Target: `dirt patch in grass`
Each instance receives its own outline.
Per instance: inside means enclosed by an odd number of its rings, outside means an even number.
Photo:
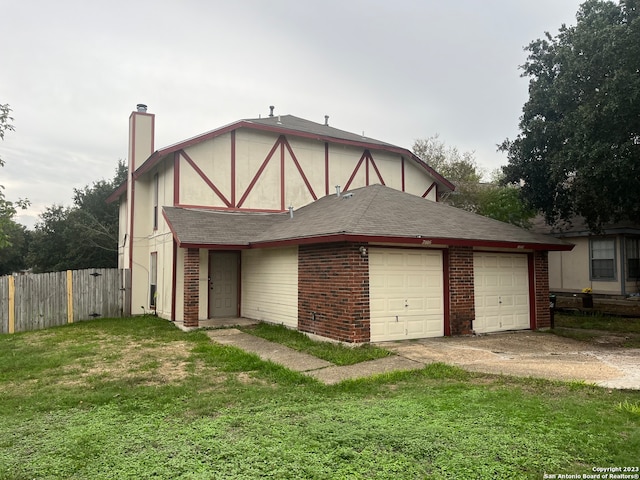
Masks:
[[[66,373],[74,374],[72,378],[68,377],[61,383],[66,386],[79,386],[86,385],[94,378],[109,379],[127,379],[143,377],[142,385],[150,386],[180,383],[190,375],[190,344],[182,341],[159,344],[151,342],[123,342],[120,338],[104,336],[100,339],[107,344],[117,341],[124,346],[117,350],[117,355],[113,355],[113,348],[106,345],[99,346],[97,355],[82,359],[82,365],[69,365],[62,370]],[[106,352],[110,352],[110,356],[104,356]]]

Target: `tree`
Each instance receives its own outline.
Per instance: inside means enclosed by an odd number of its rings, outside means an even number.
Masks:
[[[30,203],[26,200],[20,200],[14,203],[6,200],[3,192],[4,186],[0,184],[0,251],[12,245],[12,238],[18,234],[18,225],[14,220],[18,208],[26,208]],[[5,131],[14,131],[13,118],[11,115],[11,109],[8,104],[0,104],[0,140],[4,140]],[[0,167],[4,166],[4,160],[0,157]]]
[[[530,208],[526,207],[520,199],[517,187],[500,185],[501,175],[494,174],[494,178],[488,183],[482,183],[483,171],[476,163],[473,152],[466,152],[460,153],[456,147],[447,147],[436,135],[425,139],[419,139],[414,142],[413,149],[414,153],[456,186],[456,190],[443,200],[450,205],[485,216],[526,228],[530,226],[529,221],[536,213]]]
[[[536,215],[536,211],[524,203],[521,198],[519,188],[513,185],[503,185],[503,176],[501,171],[498,173],[494,173],[493,179],[490,183],[482,184],[477,193],[477,208],[475,213],[524,228],[531,228],[531,219]]]
[[[69,247],[71,231],[68,227],[67,221],[70,209],[59,205],[53,205],[45,210],[40,216],[40,220],[35,226],[27,257],[27,263],[35,273],[67,270],[74,268],[75,262],[70,253]]]
[[[119,161],[113,181],[100,180],[81,189],[74,189],[73,206],[67,207],[56,205],[47,208],[36,225],[29,247],[28,263],[37,272],[90,268],[109,268],[117,266],[119,208],[117,204],[107,204],[106,199],[126,178],[126,167],[123,161]]]
[[[17,272],[26,268],[26,259],[30,237],[30,232],[22,225],[13,221],[7,221],[3,227],[3,231],[7,241],[5,246],[0,249],[0,276]]]
[[[623,220],[640,221],[640,0],[623,0],[617,5],[610,1],[588,0],[579,7],[576,26],[562,26],[556,36],[549,35],[528,44],[528,59],[522,67],[524,77],[529,77],[529,98],[524,106],[519,125],[520,133],[514,141],[505,140],[499,148],[508,153],[508,165],[504,168],[505,182],[521,186],[520,192],[528,205],[543,212],[548,223],[553,224],[560,220],[569,220],[575,215],[582,215],[592,230],[597,231],[607,222]]]
[[[474,156],[474,152],[466,152],[460,153],[458,149],[454,147],[447,147],[444,142],[439,139],[439,135],[437,134],[426,139],[416,139],[412,148],[413,153],[425,161],[440,174],[457,185],[466,183],[471,184],[480,183],[483,173],[476,163]]]

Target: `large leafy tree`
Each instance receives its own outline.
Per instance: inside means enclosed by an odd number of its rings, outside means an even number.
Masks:
[[[14,240],[20,241],[21,233],[25,229],[15,222],[14,218],[17,212],[17,208],[26,208],[29,203],[26,199],[13,202],[6,200],[3,190],[3,185],[0,185],[0,252],[5,249],[11,247]],[[9,104],[0,104],[0,140],[4,140],[5,133],[9,131],[14,131],[13,120]],[[7,263],[0,257],[0,274],[11,273],[11,270],[5,272],[4,269],[13,268],[17,263],[12,261]],[[4,166],[4,160],[0,157],[0,167]],[[8,258],[8,252],[3,252],[2,257]],[[11,252],[16,253],[15,248]]]
[[[581,215],[595,232],[609,221],[630,220],[640,223],[640,0],[623,0],[616,4],[610,1],[588,0],[579,7],[576,26],[562,26],[555,37],[549,34],[529,44],[527,61],[522,67],[523,75],[530,78],[529,99],[524,106],[519,126],[521,132],[514,141],[507,140],[499,147],[508,154],[509,163],[504,169],[505,181],[521,186],[521,194],[528,204],[544,213],[549,224],[571,219],[575,215]]]
[[[526,228],[530,226],[529,220],[535,215],[534,210],[526,206],[522,201],[517,187],[509,185],[501,185],[502,174],[494,173],[490,182],[483,182],[483,172],[476,162],[473,152],[460,152],[457,148],[448,146],[436,135],[425,139],[419,139],[415,141],[412,149],[414,153],[456,186],[456,191],[442,200],[453,206],[485,216]]]
[[[118,204],[106,204],[107,197],[126,179],[126,166],[120,161],[112,181],[99,180],[81,189],[74,189],[73,206],[67,207],[56,205],[47,208],[36,225],[29,246],[28,263],[36,272],[55,271],[70,269],[97,268],[109,268],[117,266],[118,216]]]

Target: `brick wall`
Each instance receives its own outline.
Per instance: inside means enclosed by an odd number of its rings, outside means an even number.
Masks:
[[[471,334],[473,328],[472,323],[475,316],[474,277],[473,251],[471,247],[449,247],[449,297],[450,331],[451,335],[460,335]]]
[[[199,265],[200,261],[199,256],[199,250],[195,248],[190,248],[186,250],[184,257],[184,317],[183,319],[185,327],[197,327],[199,323]]]
[[[369,281],[368,256],[362,256],[359,249],[363,244],[345,243],[305,245],[299,246],[298,273],[298,330],[349,343],[368,342],[370,338]]]
[[[533,255],[535,290],[535,297],[536,329],[550,327],[549,291],[548,255],[548,251],[535,251]]]

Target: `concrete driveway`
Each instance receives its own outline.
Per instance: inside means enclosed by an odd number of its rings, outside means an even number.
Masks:
[[[579,380],[605,387],[624,389],[640,389],[640,349],[627,349],[616,347],[600,347],[546,333],[522,331],[467,337],[452,337],[423,339],[412,341],[383,342],[379,345],[392,351],[398,355],[422,363],[442,362],[455,365],[470,371],[552,379],[557,380]]]

